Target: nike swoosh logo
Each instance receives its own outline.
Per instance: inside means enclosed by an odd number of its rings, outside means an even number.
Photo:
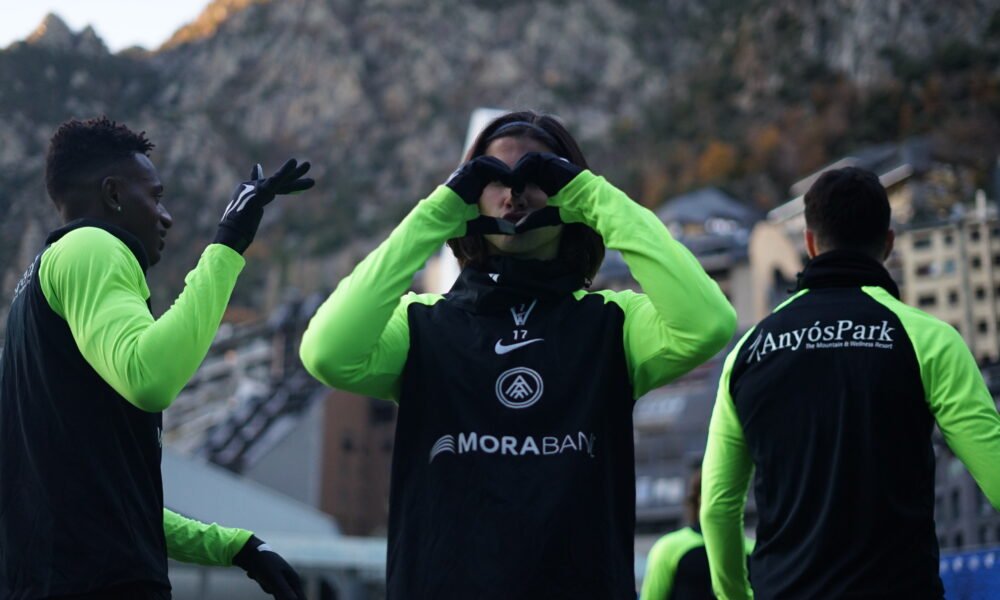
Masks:
[[[238,212],[242,211],[246,204],[252,196],[248,197],[249,193],[254,191],[255,188],[254,185],[248,184],[242,184],[244,188],[242,192],[239,195],[236,201],[237,207],[234,209]]]
[[[502,339],[497,341],[494,349],[497,355],[502,355],[515,350],[533,343],[543,341],[543,338],[537,338],[507,345],[502,343]]]

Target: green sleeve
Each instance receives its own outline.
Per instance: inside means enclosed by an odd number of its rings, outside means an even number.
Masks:
[[[614,294],[625,312],[624,339],[627,360],[636,397],[676,378],[707,360],[725,346],[735,331],[736,314],[715,281],[708,276],[696,259],[683,245],[676,241],[655,214],[633,201],[603,178],[585,170],[548,202],[560,208],[560,215],[565,222],[582,222],[599,233],[607,247],[620,251],[633,276],[642,288],[643,294],[625,293]]]
[[[432,295],[407,295],[400,299],[410,287],[414,275],[447,239],[464,235],[467,221],[478,214],[478,206],[466,204],[446,186],[439,186],[429,197],[421,201],[378,248],[361,261],[350,275],[343,279],[313,317],[303,336],[300,353],[305,368],[320,381],[329,386],[360,394],[386,399],[398,399],[399,381],[409,347],[409,332],[406,319],[406,307],[413,302],[432,303],[441,297]]]
[[[665,535],[656,542],[649,552],[640,596],[640,600],[667,600],[672,590],[678,565],[682,557],[693,548],[703,545],[703,537],[689,527]]]
[[[208,524],[184,517],[167,509],[163,509],[163,518],[168,557],[181,562],[212,566],[231,566],[233,558],[243,547],[253,533],[244,529],[222,527],[214,523]]]
[[[735,599],[752,598],[746,563],[744,528],[743,524],[744,512],[753,466],[729,388],[731,372],[739,350],[753,329],[744,336],[728,356],[725,362],[709,427],[706,451],[703,461],[700,522],[705,541],[714,592],[718,598]]]
[[[186,277],[184,290],[171,307],[158,319],[154,319],[147,306],[149,291],[140,265],[126,245],[105,230],[85,227],[71,231],[48,248],[42,257],[40,275],[42,290],[51,308],[66,321],[82,355],[101,377],[126,399],[140,409],[151,412],[161,411],[168,407],[202,362],[218,328],[238,275],[244,264],[244,258],[228,247],[216,244],[207,246],[198,264]]]
[[[960,334],[953,327],[918,309],[905,305],[880,288],[866,287],[864,291],[891,310],[898,316],[914,349],[918,362],[927,403],[948,445],[969,471],[993,506],[1000,511],[1000,415],[973,357]]]

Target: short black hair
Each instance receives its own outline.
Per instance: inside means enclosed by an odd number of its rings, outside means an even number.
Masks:
[[[588,164],[577,142],[561,122],[553,116],[527,110],[508,113],[497,118],[486,126],[476,138],[464,160],[469,160],[485,154],[487,148],[492,141],[501,137],[525,137],[532,138],[550,148],[553,152],[579,167],[589,169]],[[564,225],[557,256],[569,263],[571,269],[588,283],[593,280],[605,256],[605,246],[599,234],[589,227],[581,223],[572,223]],[[482,235],[475,234],[447,241],[462,268],[468,265],[483,266],[488,256],[488,251],[485,239]]]
[[[72,119],[61,124],[51,139],[46,160],[46,185],[49,196],[58,205],[63,205],[69,192],[104,170],[124,160],[133,158],[136,153],[148,156],[154,145],[145,137],[145,130],[137,134],[124,125],[103,117],[83,121]]]
[[[813,184],[804,196],[806,226],[814,233],[820,245],[826,250],[841,249],[859,250],[870,254],[881,254],[890,225],[891,211],[886,192],[877,175],[870,171],[855,166],[825,171]]]

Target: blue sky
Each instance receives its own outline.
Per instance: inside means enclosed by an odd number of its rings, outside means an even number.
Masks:
[[[75,32],[90,24],[113,52],[134,45],[154,49],[167,39],[176,29],[195,18],[210,0],[0,0],[0,48],[4,48],[13,42],[25,38],[49,12],[57,13]]]

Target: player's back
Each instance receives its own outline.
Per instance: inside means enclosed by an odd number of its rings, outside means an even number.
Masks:
[[[881,597],[902,593],[909,597],[941,597],[942,591],[937,571],[938,551],[934,525],[934,456],[930,438],[934,421],[926,401],[915,347],[891,305],[898,302],[885,289],[896,287],[889,282],[883,287],[823,283],[800,294],[759,324],[744,341],[734,361],[728,386],[756,469],[755,493],[759,516],[756,548],[751,559],[751,582],[758,598]]]

